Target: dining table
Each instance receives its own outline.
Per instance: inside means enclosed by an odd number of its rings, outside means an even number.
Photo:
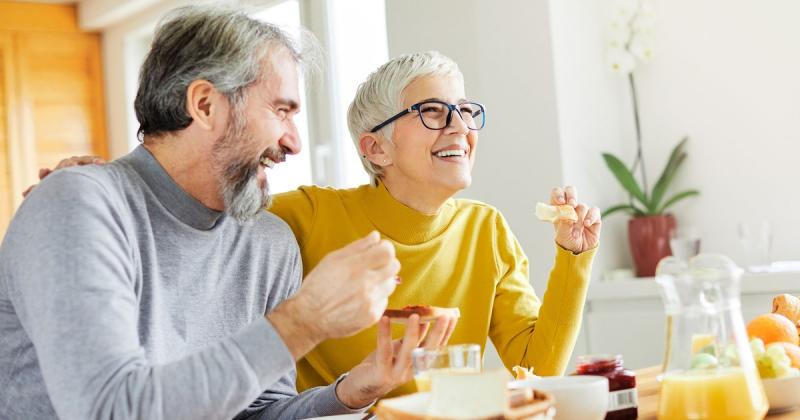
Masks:
[[[639,419],[646,420],[652,420],[657,418],[658,404],[660,389],[660,384],[657,378],[661,371],[661,366],[654,366],[636,370],[636,376],[638,399],[638,407]],[[771,414],[767,414],[766,419],[773,420],[800,419],[800,410]]]

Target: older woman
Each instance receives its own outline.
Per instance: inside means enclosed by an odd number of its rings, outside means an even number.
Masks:
[[[485,124],[485,107],[466,98],[462,74],[454,61],[434,51],[400,56],[379,67],[359,88],[347,114],[350,131],[372,183],[353,189],[335,189],[310,186],[275,196],[270,210],[287,222],[297,237],[307,274],[329,253],[376,229],[395,245],[402,280],[389,300],[389,307],[422,304],[460,308],[461,316],[457,328],[451,319],[442,319],[433,326],[436,337],[450,337],[450,343],[477,343],[484,347],[487,337],[492,340],[505,366],[533,367],[538,375],[561,375],[568,363],[578,333],[593,258],[602,226],[598,209],[579,204],[573,187],[552,189],[550,203],[574,205],[578,221],[560,221],[556,226],[555,241],[556,255],[544,299],[540,301],[529,283],[527,258],[499,210],[480,202],[452,197],[470,184],[480,128]],[[373,327],[351,337],[324,342],[298,363],[298,390],[333,383],[341,374],[350,371],[375,349],[377,327]],[[92,158],[72,158],[58,166],[92,163]],[[413,392],[413,383],[400,386],[393,394]],[[366,364],[355,369],[369,369]]]
[[[599,211],[578,203],[573,188],[553,189],[550,200],[555,204],[573,204],[578,215],[577,223],[562,221],[556,227],[556,257],[543,302],[538,299],[528,280],[528,260],[499,210],[480,202],[452,197],[470,184],[479,131],[485,124],[485,107],[466,98],[462,76],[455,62],[436,51],[400,56],[379,67],[359,88],[348,112],[349,129],[372,183],[353,189],[308,187],[276,196],[270,210],[288,223],[299,241],[306,272],[314,268],[324,255],[375,229],[394,244],[401,266],[401,283],[390,298],[390,307],[420,304],[460,308],[461,318],[451,337],[450,343],[477,343],[484,347],[487,337],[492,340],[507,368],[519,365],[534,368],[539,375],[558,375],[564,373],[578,333],[593,258],[601,226]],[[376,329],[372,328],[351,337],[324,342],[298,363],[298,387],[302,389],[334,382],[339,375],[350,370],[374,349]],[[412,392],[413,384],[406,384],[395,393]]]

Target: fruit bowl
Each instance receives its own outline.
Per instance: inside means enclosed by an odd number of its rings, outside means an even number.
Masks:
[[[800,375],[780,378],[762,380],[769,404],[770,408],[769,413],[775,413],[791,411],[800,408]]]

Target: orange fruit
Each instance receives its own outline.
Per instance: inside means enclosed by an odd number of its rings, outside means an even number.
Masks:
[[[770,313],[757,316],[747,324],[747,332],[751,339],[755,338],[759,338],[763,341],[765,345],[775,342],[784,342],[796,345],[800,344],[800,340],[797,329],[789,319],[779,314]]]
[[[786,353],[791,360],[791,366],[796,368],[800,368],[800,346],[784,342],[776,342],[771,344],[771,346],[779,346],[783,347]]]

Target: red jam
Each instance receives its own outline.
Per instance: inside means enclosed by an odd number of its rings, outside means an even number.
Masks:
[[[638,403],[635,373],[631,370],[625,369],[621,355],[588,355],[577,357],[576,375],[586,375],[603,376],[609,379],[609,406],[605,420],[621,420],[636,419],[638,415]]]

